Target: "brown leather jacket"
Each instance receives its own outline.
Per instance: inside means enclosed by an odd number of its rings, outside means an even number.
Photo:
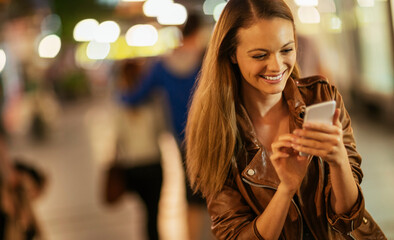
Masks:
[[[298,200],[292,202],[281,234],[280,239],[303,239],[303,224],[307,224],[316,240],[335,239],[386,239],[374,221],[364,208],[364,200],[360,185],[363,175],[360,165],[361,158],[356,149],[350,118],[344,106],[342,98],[334,86],[330,85],[323,77],[316,76],[297,80],[289,79],[283,93],[290,111],[290,132],[297,128],[302,128],[304,111],[306,106],[315,103],[334,99],[341,110],[340,120],[343,127],[343,140],[346,147],[353,174],[359,190],[359,197],[356,203],[349,213],[345,215],[337,215],[330,207],[329,203],[331,187],[328,165],[319,158],[311,156],[311,162],[307,173],[297,194]],[[241,134],[242,143],[238,145],[239,153],[233,160],[232,170],[222,190],[218,193],[207,197],[208,208],[212,221],[212,230],[218,239],[263,239],[259,234],[256,228],[255,221],[268,205],[276,190],[280,181],[271,162],[264,149],[258,141],[252,124],[245,109],[239,104],[237,111],[237,121]],[[357,228],[363,230],[352,231]]]

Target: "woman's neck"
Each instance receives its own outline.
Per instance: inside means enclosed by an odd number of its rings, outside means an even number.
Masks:
[[[254,97],[249,95],[248,97],[244,97],[244,104],[252,121],[258,123],[268,123],[280,118],[286,112],[287,112],[285,108],[286,106],[281,93],[277,93],[279,94],[265,96],[261,95],[258,97]]]
[[[255,130],[256,136],[261,145],[265,148],[268,154],[271,154],[272,152],[271,146],[273,142],[277,140],[280,135],[287,133],[289,133],[289,113],[286,101],[282,96],[282,94],[275,95],[271,95],[267,98],[263,98],[257,100],[250,98],[244,100],[245,107],[248,113]]]

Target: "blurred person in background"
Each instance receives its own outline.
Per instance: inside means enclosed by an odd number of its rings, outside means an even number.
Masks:
[[[45,74],[52,61],[41,57],[37,51],[37,40],[42,34],[42,23],[46,16],[51,13],[47,1],[23,0],[14,0],[8,2],[1,28],[2,40],[2,46],[7,57],[7,63],[2,73],[4,86],[5,116],[5,122],[7,129],[11,135],[18,134],[29,134],[33,140],[45,140],[48,135],[51,125],[54,124],[53,111],[57,106],[57,100],[54,95],[52,87],[47,80]]]
[[[13,179],[6,182],[3,177],[1,184],[1,200],[0,198],[2,216],[2,220],[0,233],[1,233],[0,239],[9,240],[24,240],[43,239],[42,231],[37,221],[32,205],[42,194],[45,188],[46,182],[46,176],[37,168],[27,163],[24,159],[16,158],[13,162],[11,172]]]
[[[133,91],[122,95],[122,99],[126,104],[134,105],[146,98],[150,92],[156,89],[160,89],[164,91],[168,100],[170,116],[175,137],[178,143],[184,160],[185,158],[185,152],[182,144],[184,139],[184,129],[186,122],[189,101],[193,86],[200,70],[202,58],[205,52],[206,42],[204,38],[203,19],[198,13],[191,13],[182,29],[182,35],[183,37],[181,45],[170,53],[158,58],[147,71],[147,76],[142,80],[140,85]],[[200,239],[204,220],[205,201],[199,193],[194,194],[189,185],[186,181],[186,194],[188,206],[187,209],[188,228],[190,240]]]
[[[107,182],[106,191],[106,201],[111,204],[115,203],[121,196],[123,192],[138,193],[146,207],[147,218],[146,233],[150,240],[159,240],[158,227],[158,210],[163,177],[162,176],[161,155],[159,145],[159,136],[168,130],[165,113],[162,107],[163,98],[161,93],[153,90],[150,95],[137,104],[132,106],[119,102],[114,115],[115,137],[112,167],[113,175],[112,182]],[[138,85],[145,68],[146,59],[133,59],[131,60],[125,60],[118,63],[118,72],[119,76],[116,85],[118,92],[132,91]]]
[[[283,0],[230,0],[221,14],[212,36],[191,105],[186,128],[187,172],[194,189],[202,192],[207,201],[208,209],[211,216],[213,232],[218,239],[364,239],[386,239],[379,227],[366,210],[363,194],[360,186],[363,176],[360,156],[357,152],[350,119],[339,91],[322,76],[300,78],[296,61],[297,44],[294,19],[290,9]],[[306,106],[334,99],[337,107],[331,124],[303,122]]]

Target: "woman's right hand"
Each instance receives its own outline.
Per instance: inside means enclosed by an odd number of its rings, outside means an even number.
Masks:
[[[284,134],[279,137],[277,141],[273,142],[271,146],[272,151],[272,155],[270,157],[272,163],[281,182],[280,187],[284,189],[292,195],[296,192],[300,185],[306,173],[309,163],[307,156],[300,156],[298,151],[295,150],[291,147],[292,141],[295,137],[293,134]]]

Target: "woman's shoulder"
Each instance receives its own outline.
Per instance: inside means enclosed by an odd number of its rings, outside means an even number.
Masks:
[[[336,86],[331,83],[330,82],[326,77],[319,75],[314,75],[312,76],[296,79],[295,80],[296,85],[301,92],[315,92],[328,91],[329,93],[333,93],[337,91],[337,90]]]
[[[307,87],[318,84],[325,84],[330,85],[330,84],[327,78],[323,76],[319,75],[312,75],[314,76],[310,76],[302,78],[296,79],[295,82],[299,88],[302,87]]]
[[[319,75],[315,75],[313,76],[296,79],[295,82],[302,97],[307,105],[317,102],[325,101],[335,99],[338,92],[337,88],[332,84],[329,81],[326,77]]]

